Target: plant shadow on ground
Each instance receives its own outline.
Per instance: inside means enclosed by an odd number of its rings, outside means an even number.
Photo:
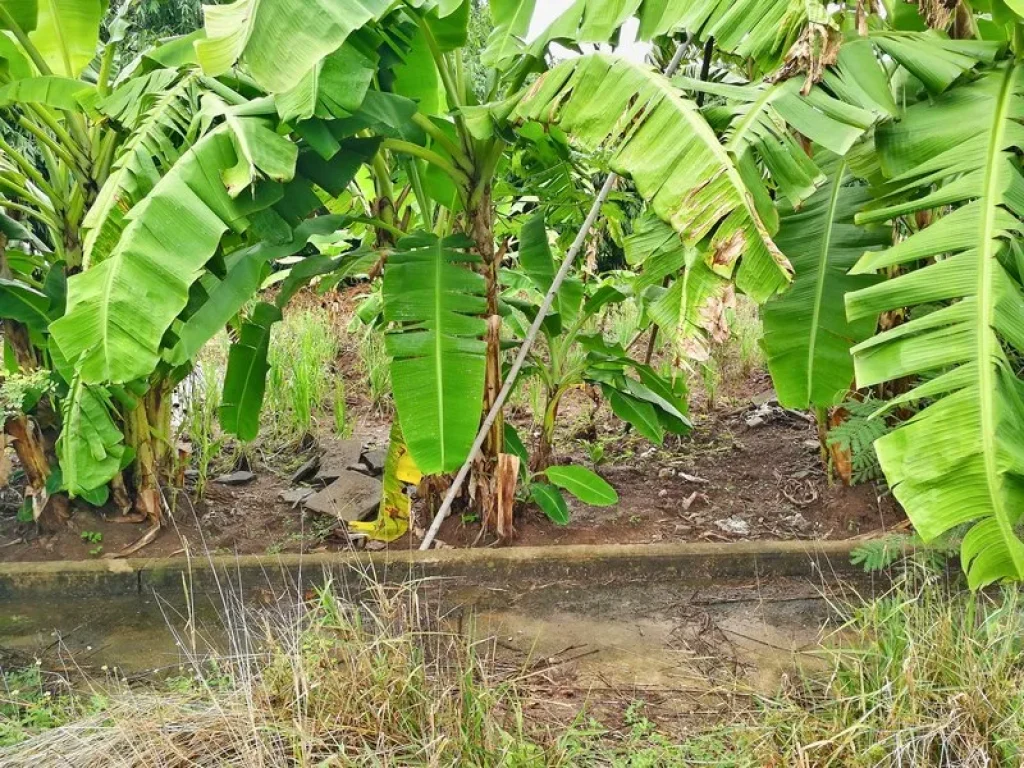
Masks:
[[[970,595],[944,573],[912,563],[896,567],[894,586],[879,597],[836,600],[834,617],[812,662],[784,677],[778,693],[753,695],[733,681],[733,706],[713,722],[681,729],[662,721],[643,699],[620,695],[618,712],[611,716],[582,691],[574,708],[543,706],[549,693],[532,665],[509,662],[496,638],[476,639],[426,598],[421,584],[388,588],[368,579],[358,593],[344,594],[329,585],[298,602],[236,612],[227,650],[211,651],[187,632],[177,636],[183,651],[183,662],[169,678],[129,678],[104,668],[105,676],[74,680],[48,673],[26,659],[6,659],[0,696],[0,760],[4,766],[188,765],[193,766],[418,766],[847,766],[851,768],[917,766],[941,768],[1019,765],[1024,743],[1024,604],[1015,588]]]

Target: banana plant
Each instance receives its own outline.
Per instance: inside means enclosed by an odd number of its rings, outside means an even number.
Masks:
[[[480,388],[479,350],[484,348],[482,406],[492,403],[501,370],[499,273],[505,254],[494,238],[495,182],[518,130],[537,124],[559,130],[630,180],[651,214],[634,235],[634,262],[649,267],[650,316],[690,337],[692,329],[712,340],[716,324],[700,317],[709,300],[726,301],[733,286],[762,302],[785,290],[799,264],[797,289],[767,311],[774,370],[788,401],[826,402],[849,376],[842,352],[852,342],[860,386],[913,375],[927,377],[892,405],[912,400],[926,404],[919,415],[878,442],[879,455],[894,492],[927,537],[971,522],[963,558],[972,584],[1024,575],[1024,551],[1017,537],[1019,382],[1011,359],[1021,348],[1014,316],[1020,304],[1017,137],[1019,76],[1003,51],[1019,36],[1018,16],[990,3],[953,40],[904,3],[890,3],[886,13],[793,0],[768,2],[578,0],[534,40],[526,42],[533,2],[491,2],[493,30],[482,55],[489,69],[486,100],[469,89],[461,59],[467,4],[451,0],[338,4],[289,0],[243,0],[211,9],[198,55],[209,75],[240,69],[268,94],[310,147],[329,152],[360,130],[378,138],[377,152],[367,162],[373,198],[366,215],[380,222],[376,246],[391,248],[413,229],[433,232],[436,255],[416,255],[417,270],[433,264],[434,312],[417,298],[415,313],[402,312],[400,293],[391,297],[395,350],[407,376],[398,416],[404,423],[424,413],[437,423],[451,376]],[[740,84],[673,83],[644,67],[598,52],[548,67],[550,44],[608,43],[634,15],[645,40],[690,31],[744,75]],[[855,216],[865,193],[851,148],[872,131],[882,162],[870,181],[883,181],[877,204]],[[847,229],[896,220],[919,211],[937,212],[934,223],[888,249],[876,232]],[[409,447],[421,467],[453,466],[458,463],[443,442],[413,444]],[[862,342],[878,313],[910,306],[913,320]],[[477,272],[484,282],[461,277],[451,297],[437,289],[450,268]],[[504,431],[498,423],[487,448],[492,461],[501,453]],[[340,61],[361,62],[360,75],[346,80],[338,76]],[[470,376],[445,361],[472,350]],[[847,291],[848,319],[837,317],[835,296]],[[711,97],[701,110],[677,88]],[[788,349],[798,349],[799,365],[779,364]],[[841,272],[863,246],[851,276]],[[927,315],[912,310],[926,303],[940,307]],[[458,428],[468,434],[470,420],[459,414]],[[398,275],[410,265],[399,256]],[[800,155],[813,142],[822,149]]]
[[[554,434],[562,398],[573,389],[586,385],[600,388],[615,414],[631,425],[642,435],[659,445],[663,443],[665,432],[684,435],[691,427],[687,414],[685,385],[682,378],[669,379],[661,376],[650,367],[631,358],[622,347],[604,340],[596,320],[602,312],[632,298],[628,287],[606,282],[585,286],[577,279],[562,283],[553,312],[540,328],[545,344],[530,355],[530,364],[523,374],[523,381],[535,376],[543,387],[541,429],[527,463],[532,472],[542,472],[553,463]],[[518,259],[526,281],[507,278],[511,284],[502,297],[505,304],[518,312],[509,314],[507,323],[517,337],[522,337],[537,314],[540,299],[550,286],[556,270],[543,213],[536,213],[523,222],[519,235]]]
[[[229,87],[202,75],[185,55],[167,53],[181,44],[173,40],[129,62],[118,51],[126,29],[121,16],[109,21],[106,43],[98,43],[105,3],[85,2],[74,7],[56,6],[47,14],[25,4],[0,3],[0,104],[12,129],[0,141],[0,208],[22,219],[11,239],[23,248],[4,247],[2,299],[6,343],[24,376],[36,370],[47,372],[52,384],[31,415],[21,414],[7,426],[31,437],[14,441],[24,466],[40,470],[28,474],[37,522],[47,528],[59,527],[67,494],[102,506],[112,491],[123,512],[133,506],[125,487],[134,490],[134,519],[161,520],[160,484],[169,478],[176,456],[170,421],[170,393],[204,342],[231,320],[259,287],[271,260],[306,247],[297,225],[319,201],[305,177],[296,178],[297,147],[268,128],[277,120],[260,117],[258,108]],[[282,200],[286,180],[293,191],[283,215],[270,208]],[[244,103],[249,113],[237,115],[233,108]],[[131,469],[127,485],[120,472]]]
[[[902,116],[901,105],[956,92],[1000,59],[1003,42],[956,39],[858,11],[856,25],[814,2],[729,3],[579,0],[530,43],[526,41],[535,3],[497,0],[488,6],[494,28],[480,55],[487,69],[483,95],[469,87],[462,54],[471,4],[455,0],[343,3],[242,0],[207,9],[205,34],[193,40],[200,81],[216,93],[204,98],[204,159],[184,153],[122,221],[112,193],[100,198],[90,245],[101,254],[100,275],[131,274],[152,259],[130,242],[144,216],[160,212],[160,193],[176,189],[199,197],[197,228],[169,295],[161,299],[151,325],[125,335],[109,318],[124,317],[118,280],[108,294],[96,293],[97,278],[73,280],[68,309],[92,324],[78,339],[69,322],[54,324],[84,386],[128,385],[170,361],[183,363],[211,329],[235,317],[262,259],[303,250],[302,219],[317,207],[345,217],[336,241],[354,244],[349,253],[311,254],[290,268],[285,297],[304,280],[361,264],[370,277],[382,273],[398,413],[415,463],[427,472],[451,471],[463,461],[482,409],[494,401],[502,373],[501,328],[513,298],[502,295],[501,271],[510,252],[496,238],[495,216],[526,214],[501,185],[518,145],[550,130],[628,179],[648,211],[627,241],[627,257],[643,270],[638,281],[649,317],[677,338],[678,358],[698,354],[717,338],[733,289],[764,302],[787,288],[798,262],[797,289],[767,310],[770,344],[797,344],[806,366],[775,365],[780,381],[799,378],[808,402],[825,399],[849,367],[827,363],[868,333],[879,307],[856,300],[888,283],[836,274],[855,254],[834,246],[881,248],[876,231],[845,230],[864,187],[848,179],[857,172],[849,150],[879,122]],[[666,425],[660,411],[684,424],[678,391],[659,389],[620,351],[580,331],[587,304],[560,294],[551,322],[571,331],[570,344],[588,345],[586,376],[601,385],[615,410],[657,439]],[[672,82],[642,66],[599,52],[548,67],[550,45],[612,42],[633,15],[640,20],[640,38],[664,41],[685,30],[745,76],[745,83]],[[242,323],[223,421],[238,434],[253,435],[268,336],[278,312],[264,304]],[[567,165],[555,171],[538,201],[580,185]],[[554,269],[519,245],[535,292]],[[499,419],[487,444],[485,473],[505,450],[505,432]],[[20,89],[57,101],[69,97],[56,82]],[[833,298],[852,287],[850,320],[835,317]],[[543,224],[530,222],[505,231],[547,239]],[[895,152],[884,152],[880,173],[899,178]],[[196,187],[190,165],[223,182]],[[797,318],[780,334],[770,329],[792,306]],[[814,243],[792,233],[814,219]],[[923,172],[921,186],[945,180]],[[127,171],[118,183],[129,189],[135,177]],[[905,215],[891,206],[875,217]],[[702,93],[703,109],[684,94]],[[551,334],[549,350],[565,342]]]
[[[563,131],[578,150],[609,149],[608,168],[629,176],[639,196],[684,246],[697,251],[710,273],[762,300],[784,288],[791,277],[789,264],[771,239],[777,224],[770,198],[750,171],[726,150],[705,118],[668,80],[641,66],[599,54],[564,63],[547,72],[550,45],[611,41],[630,17],[638,14],[646,40],[704,27],[724,53],[753,59],[768,69],[814,23],[804,3],[774,2],[770,14],[778,26],[767,35],[756,23],[722,24],[725,3],[577,2],[530,43],[526,39],[536,4],[512,0],[488,3],[494,28],[479,57],[487,68],[484,99],[468,86],[463,54],[471,5],[467,0],[412,0],[406,3],[297,3],[286,0],[241,0],[207,9],[205,38],[196,42],[197,57],[208,77],[239,70],[268,96],[300,142],[300,157],[330,158],[345,141],[376,139],[375,151],[365,161],[365,184],[338,212],[352,213],[360,204],[378,232],[373,245],[381,251],[397,410],[414,460],[425,473],[450,471],[465,461],[474,425],[498,394],[502,371],[500,274],[507,251],[496,240],[495,216],[511,202],[495,196],[507,191],[500,182],[520,141],[537,140],[537,131]],[[632,405],[627,380],[643,386],[633,375],[614,381],[603,381],[623,414]],[[485,442],[486,468],[503,452],[504,432],[499,418]],[[572,175],[559,169],[545,195],[572,183]],[[649,432],[660,436],[661,423],[652,417]],[[524,88],[535,72],[542,75],[531,87]],[[349,195],[342,184],[331,196]]]
[[[115,394],[99,383],[85,383],[51,341],[49,323],[61,319],[66,309],[65,287],[68,276],[80,272],[91,260],[105,257],[102,241],[96,248],[96,235],[108,236],[137,197],[170,162],[166,155],[193,138],[191,116],[197,104],[192,81],[171,70],[139,71],[138,79],[117,82],[118,46],[127,30],[123,18],[115,15],[107,26],[107,41],[99,43],[106,2],[90,1],[38,9],[35,4],[0,2],[0,103],[8,128],[0,138],[0,209],[21,220],[25,232],[17,256],[8,246],[5,256],[4,306],[40,287],[48,297],[44,320],[4,310],[5,340],[23,375],[33,371],[48,372],[52,386],[31,415],[23,415],[44,439],[15,441],[23,466],[38,468],[28,474],[36,521],[50,530],[60,525],[67,499],[58,490],[102,504],[107,498],[107,485],[138,453],[123,443],[116,413],[134,410],[140,401],[122,389]],[[90,216],[98,192],[112,174],[122,180],[112,186],[104,212]],[[144,166],[139,163],[142,145],[149,149]],[[134,134],[134,152],[121,150]],[[25,425],[9,425],[24,432]]]

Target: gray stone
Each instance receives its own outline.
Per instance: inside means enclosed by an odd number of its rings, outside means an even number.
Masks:
[[[255,474],[249,471],[240,470],[227,474],[215,478],[213,482],[224,485],[243,485],[251,482],[256,478]]]
[[[317,482],[328,484],[334,481],[349,471],[349,467],[358,463],[361,455],[363,442],[359,437],[349,439],[333,439],[325,442],[319,468],[313,479]]]
[[[314,456],[301,465],[292,475],[290,479],[292,484],[296,484],[308,480],[316,473],[320,466],[321,461],[319,456]]]
[[[813,527],[813,523],[805,518],[799,511],[789,516],[781,518],[781,521],[790,527],[804,533],[810,532]]]
[[[728,518],[715,521],[715,525],[724,532],[742,536],[750,534],[750,527],[747,521],[735,515]]]
[[[278,495],[280,501],[293,505],[293,506],[300,503],[315,493],[314,489],[306,487],[296,487],[281,491]]]
[[[365,452],[362,457],[363,462],[374,475],[379,475],[383,473],[385,466],[387,457],[387,453],[386,449],[374,449]]]
[[[345,469],[340,472],[336,480],[322,490],[306,498],[303,502],[304,507],[316,513],[334,516],[341,520],[348,521],[360,520],[375,514],[380,504],[382,493],[382,485],[380,481],[361,473]]]

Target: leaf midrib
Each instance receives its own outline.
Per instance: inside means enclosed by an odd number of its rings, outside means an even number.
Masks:
[[[985,474],[994,516],[1001,533],[1007,542],[1015,541],[1016,537],[1004,504],[996,458],[997,448],[995,441],[997,425],[995,397],[995,358],[993,322],[995,314],[995,218],[998,205],[999,167],[1016,70],[1015,65],[1010,63],[1006,69],[997,100],[994,123],[986,156],[985,178],[981,200],[984,212],[979,235],[978,295],[977,299],[978,317],[978,377],[982,447]],[[1017,576],[1024,577],[1024,558],[1017,547],[1007,545]]]
[[[758,117],[762,114],[767,112],[768,108],[782,92],[779,85],[764,88],[756,100],[748,102],[749,107],[737,123],[731,136],[725,144],[728,149],[739,155],[747,145],[746,135],[757,122]]]
[[[818,268],[809,337],[806,380],[806,393],[808,401],[812,401],[816,354],[816,348],[829,254],[837,207],[846,165],[846,161],[844,157],[838,163],[828,206],[825,226],[818,258]]]
[[[442,331],[441,323],[443,310],[442,293],[442,267],[444,260],[444,250],[443,241],[439,238],[436,245],[435,264],[434,307],[435,389],[437,397],[438,431],[440,454],[440,465],[443,472],[446,465],[446,447],[445,426],[443,356]]]

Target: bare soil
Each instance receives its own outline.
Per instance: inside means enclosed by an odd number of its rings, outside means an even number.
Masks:
[[[749,539],[845,539],[867,536],[906,524],[906,517],[885,487],[874,483],[848,487],[831,477],[818,448],[817,430],[809,416],[777,407],[767,376],[759,371],[742,384],[742,393],[715,410],[698,409],[693,415],[694,429],[690,436],[669,436],[661,448],[633,433],[603,407],[591,421],[592,402],[580,392],[565,408],[570,414],[556,441],[558,462],[591,466],[617,489],[620,503],[610,508],[591,507],[570,499],[572,518],[568,527],[555,526],[535,507],[524,508],[518,515],[516,545],[540,545],[706,541],[731,541]],[[469,546],[479,534],[478,524],[453,515],[443,524],[438,538],[452,546]],[[594,467],[587,447],[596,442],[604,444],[604,460]],[[518,419],[517,427],[525,437],[529,423]]]
[[[819,453],[816,428],[808,415],[778,408],[766,372],[733,370],[724,375],[716,403],[710,406],[698,381],[691,396],[693,432],[685,436],[668,436],[663,446],[653,445],[580,390],[570,392],[562,402],[554,447],[555,461],[592,467],[616,488],[620,502],[611,508],[594,508],[570,499],[571,521],[567,527],[554,526],[535,506],[523,504],[517,511],[515,545],[541,545],[778,539],[840,539],[867,536],[906,524],[905,516],[885,488],[872,483],[848,488],[832,478]],[[257,443],[243,465],[257,475],[249,485],[230,486],[211,481],[216,475],[232,469],[239,451],[229,441],[201,496],[195,492],[195,478],[186,478],[186,488],[166,491],[171,514],[159,536],[139,552],[138,556],[165,557],[201,552],[260,554],[347,549],[353,545],[334,519],[319,517],[279,498],[295,470],[318,450],[317,441],[307,435],[286,446]],[[0,488],[0,562],[113,557],[145,532],[144,526],[118,523],[116,510],[98,510],[76,501],[68,528],[55,536],[40,537],[32,525],[17,522],[18,492]],[[306,293],[296,297],[296,308],[325,310],[343,342],[330,375],[345,376],[348,418],[354,432],[370,447],[386,446],[390,415],[371,403],[355,337],[345,331],[366,287],[355,286],[323,296]],[[481,536],[477,520],[456,512],[443,524],[439,537],[442,546],[498,545],[491,536]],[[527,445],[537,436],[533,416],[521,402],[509,408],[509,418]],[[422,499],[414,500],[415,532],[421,532],[430,520]],[[389,546],[406,549],[418,545],[416,535],[407,535]],[[331,438],[328,420],[317,433]]]
[[[592,402],[581,392],[570,395],[556,442],[557,460],[592,466],[588,446],[600,442],[605,456],[594,468],[616,488],[620,501],[614,508],[595,508],[571,500],[572,522],[566,527],[555,526],[534,507],[525,505],[517,513],[515,545],[731,541],[747,539],[843,539],[865,536],[904,524],[906,518],[886,490],[872,483],[849,488],[832,479],[819,454],[815,427],[807,416],[776,407],[766,375],[756,371],[714,410],[697,403],[692,435],[669,437],[660,448],[632,432],[603,407],[594,415]],[[317,517],[279,499],[279,493],[290,487],[289,475],[316,447],[256,457],[254,482],[237,487],[210,482],[202,499],[188,491],[171,492],[167,500],[173,510],[167,525],[156,540],[138,553],[142,556],[165,557],[205,551],[247,554],[336,550],[353,546],[333,520]],[[13,504],[0,511],[0,561],[84,559],[114,555],[144,533],[143,526],[117,523],[118,514],[78,504],[67,530],[55,536],[39,537],[31,526],[16,522]],[[480,525],[471,517],[454,514],[443,525],[438,538],[447,546],[469,547],[477,540]],[[384,445],[387,419],[358,402],[353,404],[360,434],[372,445]],[[513,414],[513,419],[525,439],[532,433],[530,414]],[[397,548],[416,546],[417,540],[408,535],[389,546]],[[420,528],[426,523],[427,512],[419,501],[414,508]],[[485,535],[478,545],[497,544]]]

